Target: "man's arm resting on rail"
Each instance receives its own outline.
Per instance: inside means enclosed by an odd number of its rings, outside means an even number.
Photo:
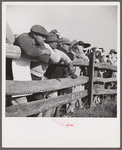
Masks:
[[[19,36],[21,37],[18,37],[17,42],[16,42],[18,46],[22,49],[23,53],[29,56],[34,57],[38,57],[42,55],[42,49],[37,47],[38,46],[33,45],[29,38],[28,39],[27,35],[23,35],[25,34]]]

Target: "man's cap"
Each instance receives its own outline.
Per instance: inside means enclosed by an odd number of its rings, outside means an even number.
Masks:
[[[117,54],[117,51],[115,49],[111,49],[109,53],[110,55],[112,53]]]
[[[70,47],[69,45],[69,50],[71,50],[76,44],[77,46],[78,41],[77,43],[77,40],[73,40],[71,43]]]
[[[31,27],[30,31],[36,33],[43,35],[48,35],[48,31],[42,26],[38,25],[35,25]]]
[[[86,48],[91,46],[92,45],[88,43],[84,43],[83,41],[78,41],[78,43],[76,44],[83,46],[83,48]]]
[[[68,39],[63,37],[58,40],[59,45],[60,43],[68,45],[71,45],[72,42]]]
[[[47,43],[56,42],[59,40],[56,34],[50,33],[49,33],[46,38],[45,42]]]
[[[50,31],[50,33],[54,33],[54,34],[58,33],[57,29],[54,29]]]

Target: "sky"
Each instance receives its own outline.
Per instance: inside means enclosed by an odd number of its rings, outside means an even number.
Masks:
[[[68,38],[69,40],[73,41],[74,39],[83,41],[91,44],[91,47],[101,47],[105,49],[106,53],[107,53],[112,49],[116,49],[117,51],[117,23],[118,19],[117,12],[117,5],[87,5],[87,3],[83,4],[78,2],[72,5],[69,4],[71,3],[64,3],[60,5],[56,3],[50,5],[50,3],[49,2],[44,4],[40,3],[36,5],[36,3],[30,5],[31,1],[28,6],[24,4],[14,5],[7,5],[6,10],[6,18],[14,33],[15,34],[20,34],[25,32],[29,32],[31,27],[36,24],[38,24],[44,27],[49,31],[56,29],[63,34],[63,36]]]

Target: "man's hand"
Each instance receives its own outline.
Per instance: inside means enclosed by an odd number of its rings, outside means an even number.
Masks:
[[[73,65],[73,63],[71,61],[68,65],[69,71],[71,76],[72,75],[75,73],[76,69]]]
[[[47,48],[46,47],[43,51],[42,49],[42,54],[45,54],[50,56],[51,55],[51,51]]]
[[[35,41],[36,39],[37,44],[42,45],[44,43],[44,39],[40,36],[36,36]]]
[[[79,77],[75,74],[71,75],[70,74],[70,78],[75,79]]]
[[[60,51],[60,49],[64,51],[65,52],[69,52],[69,46],[65,44],[59,43],[57,47],[57,49],[59,49]]]
[[[85,55],[78,54],[77,53],[76,58],[80,59],[80,58],[88,61],[89,63],[89,58]]]
[[[45,48],[46,49],[40,49],[39,53],[40,51],[40,56],[38,58],[39,61],[43,63],[48,63],[49,61],[49,60],[51,53],[49,49]]]
[[[51,53],[50,50],[47,48],[42,49],[38,48],[40,51],[40,55],[49,55],[50,57]]]
[[[77,40],[73,40],[73,41],[69,47],[69,51],[75,46],[78,44]]]

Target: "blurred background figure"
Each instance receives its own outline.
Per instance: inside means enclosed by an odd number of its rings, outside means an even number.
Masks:
[[[17,72],[21,70],[17,65],[16,67],[16,63],[13,67],[13,63],[17,62],[19,60],[13,59],[6,58],[6,79],[9,80],[18,80],[18,81],[22,79],[17,76],[19,76],[19,72]],[[14,51],[15,52],[19,52],[21,56],[21,50],[19,46],[14,45],[15,39],[13,32],[10,27],[7,21],[6,24],[6,51],[10,51],[10,52]],[[7,98],[7,103],[9,103],[9,105],[16,105],[20,103],[25,103],[27,102],[27,98],[23,95],[16,95],[12,96],[10,99],[9,97],[9,101]],[[26,69],[22,71],[26,71],[24,73],[26,74],[27,80],[31,80],[30,72],[30,68],[28,71],[28,68],[27,68]],[[28,67],[28,66],[30,63],[31,62],[27,62],[26,66],[27,65],[27,67]],[[22,65],[24,62],[25,61],[22,61]]]
[[[117,66],[117,51],[115,49],[111,49],[108,56],[108,63],[113,64],[111,65]]]

